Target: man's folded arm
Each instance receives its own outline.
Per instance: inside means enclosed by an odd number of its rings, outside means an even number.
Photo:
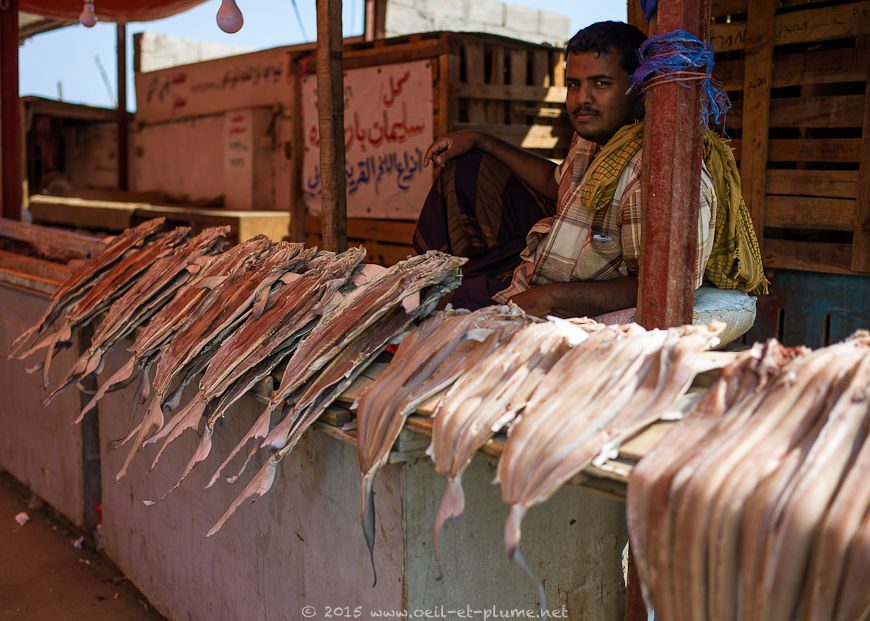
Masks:
[[[528,313],[538,316],[544,316],[550,314],[564,317],[585,316],[593,316],[635,306],[637,302],[638,281],[636,276],[601,281],[576,281],[536,285],[509,298]]]

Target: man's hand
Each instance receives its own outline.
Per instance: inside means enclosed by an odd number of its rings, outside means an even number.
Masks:
[[[451,160],[456,158],[473,148],[479,145],[482,137],[480,133],[469,130],[463,130],[447,134],[436,139],[429,147],[423,157],[423,165],[425,166],[432,162],[438,165],[443,166]]]

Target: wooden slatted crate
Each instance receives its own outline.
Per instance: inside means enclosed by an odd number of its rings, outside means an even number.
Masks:
[[[546,157],[562,159],[567,152],[572,130],[564,110],[564,49],[535,44],[496,35],[477,33],[433,32],[345,45],[343,66],[347,69],[426,59],[432,60],[434,107],[434,131],[436,135],[459,129],[478,129],[501,137],[510,142],[538,152]]]
[[[766,267],[843,274],[870,273],[870,93],[867,88],[870,71],[870,5],[868,1],[817,2],[810,0],[713,0],[711,42],[717,58],[713,76],[723,84],[733,104],[724,125],[740,165],[744,194],[762,244]]]

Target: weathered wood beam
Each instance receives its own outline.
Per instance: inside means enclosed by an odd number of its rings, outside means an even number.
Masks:
[[[127,109],[127,83],[126,60],[127,53],[126,38],[126,25],[119,22],[116,26],[116,56],[117,78],[117,121],[117,186],[119,190],[129,190],[128,155],[128,125],[129,119]]]
[[[320,167],[321,201],[323,217],[323,243],[325,249],[341,253],[347,246],[347,219],[345,163],[343,80],[342,0],[317,0],[317,39],[316,58],[318,114],[320,142]]]
[[[742,132],[740,169],[744,199],[750,211],[757,238],[763,253],[763,229],[765,220],[766,192],[766,173],[768,157],[768,136],[769,130],[771,81],[773,62],[773,30],[775,18],[774,0],[758,0],[749,4],[745,48],[744,94],[742,116],[743,121]]]
[[[0,215],[5,218],[21,220],[22,192],[21,117],[19,98],[19,60],[18,49],[19,43],[18,0],[7,0],[0,11],[0,125],[0,180],[2,203],[0,203]]]
[[[646,96],[642,186],[645,240],[639,280],[638,321],[646,328],[664,328],[692,322],[700,176],[704,132],[700,123],[701,93],[698,87],[686,88],[676,83],[663,83],[649,90]],[[684,29],[703,41],[708,38],[710,17],[710,0],[662,0],[658,6],[654,33],[661,33]]]

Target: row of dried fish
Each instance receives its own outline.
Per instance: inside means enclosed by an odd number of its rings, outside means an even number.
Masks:
[[[870,336],[864,331],[841,343],[811,352],[803,348],[786,348],[774,341],[756,345],[723,370],[721,377],[698,404],[634,469],[628,485],[629,531],[638,573],[649,604],[662,619],[862,620],[870,614],[870,484]]]
[[[221,242],[227,228],[208,229],[190,240],[186,226],[162,232],[163,219],[155,219],[122,233],[57,289],[44,316],[15,342],[11,354],[22,358],[47,347],[43,368],[46,385],[52,356],[60,347],[71,342],[74,330],[101,319],[87,348],[49,398],[65,388],[101,371],[106,352],[119,340],[141,328],[129,350],[130,360],[103,382],[76,420],[80,421],[108,392],[125,387],[141,376],[134,400],[145,405],[144,414],[122,442],[131,446],[117,478],[123,476],[142,445],[162,441],[154,465],[168,445],[188,429],[201,427],[199,443],[176,485],[210,453],[213,428],[229,411],[229,406],[261,381],[269,381],[278,364],[287,363],[280,384],[271,394],[266,410],[212,477],[210,486],[249,442],[252,446],[235,480],[259,449],[269,452],[267,463],[211,532],[215,532],[252,489],[265,494],[281,460],[336,397],[389,344],[433,310],[438,299],[459,284],[459,269],[464,259],[435,252],[413,257],[388,269],[362,263],[366,250],[357,247],[339,255],[285,242],[272,243],[262,235],[222,251]],[[179,407],[185,387],[196,379],[198,390],[189,402]]]
[[[407,336],[391,364],[357,401],[359,462],[363,473],[362,523],[367,542],[373,546],[374,520],[370,494],[373,474],[382,465],[409,412],[420,402],[406,396],[416,394],[430,375],[438,376],[442,365],[449,367],[452,384],[433,411],[432,442],[428,450],[438,472],[448,475],[448,485],[437,512],[434,532],[435,554],[438,559],[438,533],[445,520],[459,518],[465,505],[460,480],[474,453],[505,426],[509,430],[498,465],[497,480],[501,485],[503,500],[512,507],[505,529],[505,541],[509,556],[525,567],[518,549],[521,517],[530,506],[542,502],[597,458],[606,458],[625,440],[659,418],[688,389],[695,374],[698,355],[717,343],[722,324],[648,331],[636,325],[606,326],[589,321],[521,321],[504,308],[434,317]],[[427,341],[447,344],[441,360],[431,360],[431,349],[421,344]],[[543,590],[539,584],[539,596],[545,608]]]

